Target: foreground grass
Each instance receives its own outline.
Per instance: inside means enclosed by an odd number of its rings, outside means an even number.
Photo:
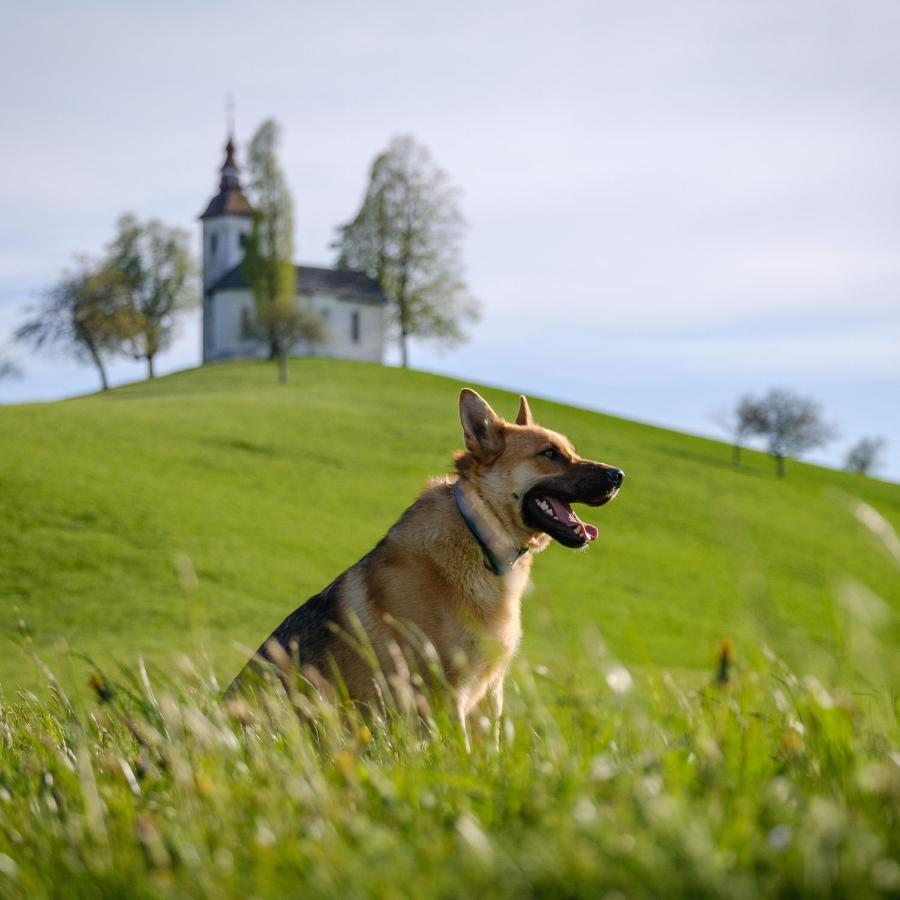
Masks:
[[[370,549],[416,495],[427,477],[450,470],[452,449],[462,446],[456,407],[460,381],[380,366],[315,359],[291,360],[288,386],[279,386],[267,363],[245,362],[213,366],[62,403],[0,407],[0,678],[8,694],[18,686],[43,687],[28,659],[3,639],[25,625],[38,652],[72,691],[85,682],[83,666],[70,652],[165,663],[175,650],[193,654],[204,647],[221,679],[228,679],[246,659],[236,645],[254,648],[286,614]],[[854,518],[850,497],[858,497],[900,526],[900,486],[790,462],[787,480],[777,481],[770,460],[753,452],[735,469],[726,445],[539,400],[532,403],[537,419],[570,435],[583,454],[622,466],[628,477],[620,498],[595,514],[601,537],[582,555],[553,546],[535,561],[533,590],[524,603],[525,652],[533,662],[569,672],[582,665],[584,631],[597,627],[618,657],[633,666],[705,671],[723,634],[743,645],[766,642],[787,658],[819,671],[842,654],[838,589],[845,579],[862,581],[900,611],[900,585],[888,558]],[[500,413],[511,416],[517,408],[515,395],[490,389],[483,392]]]
[[[489,897],[577,897],[617,890],[630,897],[879,896],[900,892],[900,743],[890,695],[878,689],[859,694],[796,675],[770,654],[696,691],[685,691],[667,676],[636,679],[601,650],[594,656],[594,675],[570,681],[521,663],[513,676],[500,753],[484,735],[468,755],[453,719],[416,697],[411,681],[396,680],[388,711],[367,720],[318,699],[273,694],[262,706],[219,700],[218,684],[185,661],[175,677],[139,671],[94,678],[95,700],[76,708],[57,687],[50,706],[26,694],[0,705],[0,897],[168,896]]]

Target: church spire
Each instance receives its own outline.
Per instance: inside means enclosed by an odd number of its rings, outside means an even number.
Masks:
[[[221,170],[220,191],[235,189],[240,191],[239,170],[235,157],[235,147],[232,136],[230,133],[228,140],[225,146],[226,157]]]
[[[230,132],[225,148],[225,159],[220,171],[221,175],[218,194],[213,198],[200,218],[205,219],[220,215],[227,215],[252,216],[253,208],[242,192],[239,176],[239,170],[235,156],[235,146],[232,134]]]

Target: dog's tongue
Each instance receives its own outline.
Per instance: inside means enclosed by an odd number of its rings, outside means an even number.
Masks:
[[[594,541],[598,536],[598,529],[593,525],[582,522],[575,512],[566,504],[556,498],[551,496],[546,498],[551,505],[558,519],[564,523],[578,528],[586,541]]]

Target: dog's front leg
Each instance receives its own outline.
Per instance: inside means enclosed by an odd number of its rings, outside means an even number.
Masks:
[[[463,698],[457,698],[457,712],[460,725],[464,738],[466,752],[471,754],[471,746],[468,733],[467,720],[467,705]]]
[[[504,699],[504,681],[503,677],[499,677],[490,687],[489,696],[494,720],[493,725],[493,729],[495,749],[499,752],[500,747],[501,727]]]

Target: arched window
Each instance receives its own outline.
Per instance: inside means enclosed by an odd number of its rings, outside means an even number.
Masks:
[[[210,251],[211,255],[215,255],[217,250],[218,240],[218,235],[214,233],[210,238]]]
[[[360,340],[360,311],[354,310],[351,315],[351,339],[354,343],[358,343]]]
[[[246,248],[247,242],[247,234],[242,232],[239,235],[239,247],[242,249]]]

